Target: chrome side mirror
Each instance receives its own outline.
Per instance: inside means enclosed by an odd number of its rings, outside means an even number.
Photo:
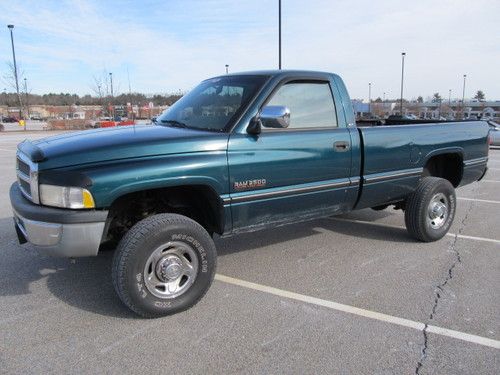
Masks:
[[[290,123],[290,111],[288,107],[284,106],[266,106],[263,107],[259,116],[262,126],[270,128],[287,128]]]

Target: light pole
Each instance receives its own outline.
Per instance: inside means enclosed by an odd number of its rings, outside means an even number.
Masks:
[[[371,115],[371,82],[368,84],[369,88],[369,96],[368,94],[369,111],[370,117]]]
[[[30,117],[30,113],[28,97],[28,91],[27,82],[27,78],[24,78],[24,84],[25,98],[25,102],[27,114],[28,120]]]
[[[404,52],[402,52],[402,68],[401,83],[401,87],[400,106],[400,115],[403,116],[403,96],[404,78],[404,64],[406,53]]]
[[[451,115],[452,111],[451,106],[451,94],[452,90],[450,89],[449,90],[448,108],[448,119],[451,119]]]
[[[113,101],[114,97],[113,86],[113,81],[112,72],[109,73],[110,78],[110,82],[111,98],[111,113],[112,121],[114,121],[114,106]]]
[[[225,68],[226,74],[228,74],[228,70],[229,66],[228,64],[225,64]]]
[[[463,76],[463,88],[462,105],[462,119],[464,118],[465,114],[465,93],[466,79],[467,75],[465,73]]]
[[[438,113],[438,118],[440,121],[441,115],[441,109],[442,99],[441,97],[437,100],[439,100]]]
[[[383,102],[385,102],[386,98],[386,94],[387,93],[383,92]]]
[[[112,99],[114,97],[113,88],[113,79],[112,74],[114,73],[110,72],[109,74],[110,78],[110,85],[111,95]]]
[[[278,65],[280,71],[282,67],[281,44],[281,0],[278,0],[279,10],[279,48],[279,63]]]
[[[22,115],[22,111],[21,106],[22,108],[22,103],[19,90],[18,76],[17,69],[17,64],[16,60],[14,42],[13,35],[13,31],[14,25],[11,24],[7,25],[7,26],[10,31],[11,41],[13,59],[14,71],[15,80],[17,96],[18,96],[19,108],[19,119],[21,119]],[[26,131],[26,126],[25,129]]]

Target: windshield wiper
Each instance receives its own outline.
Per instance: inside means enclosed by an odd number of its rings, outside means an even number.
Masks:
[[[160,120],[162,124],[167,124],[173,127],[184,128],[188,128],[190,127],[186,124],[182,122],[180,122],[176,120]]]

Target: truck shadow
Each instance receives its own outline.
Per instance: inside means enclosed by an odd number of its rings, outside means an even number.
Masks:
[[[112,251],[103,251],[96,257],[77,259],[73,262],[64,258],[54,258],[41,255],[30,245],[19,246],[10,218],[0,219],[0,236],[3,259],[0,265],[0,296],[18,296],[34,294],[47,299],[44,284],[52,295],[62,302],[73,307],[106,316],[131,319],[140,319],[123,305],[115,293],[111,279],[111,271]],[[381,241],[414,242],[404,229],[380,227],[330,218],[326,218],[298,224],[289,225],[228,238],[215,238],[219,255],[224,256],[240,252],[258,249],[262,247],[317,235],[330,231],[333,236],[337,234]]]
[[[417,243],[407,232],[405,228],[396,228],[376,226],[366,223],[356,222],[352,220],[361,220],[375,223],[380,219],[394,214],[384,211],[374,211],[362,212],[361,210],[359,215],[350,214],[341,216],[315,220],[263,230],[258,232],[244,233],[237,236],[224,238],[216,238],[216,243],[218,255],[222,256],[285,242],[316,235],[322,233],[329,232],[354,237],[382,241],[386,241],[404,243]]]
[[[31,309],[35,304],[39,307],[45,307],[50,304],[50,293],[62,302],[74,307],[102,315],[124,318],[138,318],[123,305],[115,293],[111,279],[111,269],[112,251],[104,251],[97,257],[77,259],[73,262],[65,258],[57,258],[40,255],[31,245],[19,245],[11,218],[0,219],[0,249],[2,253],[2,260],[0,264],[0,296],[13,296],[34,295],[29,301],[25,299],[19,299],[20,303],[27,306]]]

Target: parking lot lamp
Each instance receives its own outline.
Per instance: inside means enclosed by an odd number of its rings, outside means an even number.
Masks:
[[[10,31],[11,41],[13,59],[14,73],[16,87],[17,97],[18,95],[19,109],[19,119],[21,119],[22,115],[21,106],[22,108],[22,103],[19,90],[18,76],[17,69],[17,64],[16,60],[14,42],[13,35],[13,31],[14,25],[11,24],[7,25],[7,26]],[[26,131],[26,126],[25,129]]]
[[[279,13],[278,18],[280,19],[278,20],[279,26],[279,49],[279,69],[280,71],[282,67],[282,63],[281,46],[281,0],[278,1]]]
[[[369,112],[370,115],[371,113],[371,82],[367,85],[369,86],[369,91],[368,100],[369,108],[368,106]]]
[[[465,95],[466,79],[467,75],[465,73],[463,76],[463,88],[462,105],[462,118],[464,118],[465,112]]]
[[[228,64],[225,64],[225,68],[226,74],[228,74],[228,70],[229,66]]]
[[[111,98],[111,112],[112,122],[114,119],[114,104],[113,102],[114,98],[113,85],[113,81],[112,72],[109,73],[110,78],[110,82]]]
[[[404,65],[406,53],[404,52],[402,52],[402,66],[401,83],[401,87],[400,106],[400,115],[403,116],[403,96],[404,78]]]

